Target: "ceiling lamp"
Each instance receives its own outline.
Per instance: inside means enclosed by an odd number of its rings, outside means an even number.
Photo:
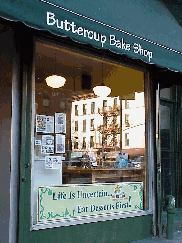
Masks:
[[[102,97],[106,97],[111,93],[111,89],[107,86],[104,85],[104,83],[102,83],[98,85],[93,88],[93,90],[95,94],[96,95]]]
[[[58,88],[63,87],[66,81],[66,79],[64,77],[56,75],[50,75],[52,76],[48,76],[46,79],[46,81],[47,85],[53,88]],[[56,49],[55,52],[55,74],[56,72],[56,61],[57,63],[56,56]]]
[[[64,77],[55,75],[51,75],[53,76],[48,76],[46,79],[46,81],[47,85],[53,88],[59,88],[63,86],[64,86],[64,85],[66,81],[66,79]]]
[[[111,88],[105,85],[103,81],[103,62],[102,65],[102,82],[103,83],[99,84],[93,88],[93,90],[95,94],[96,95],[100,97],[107,97],[111,92]]]

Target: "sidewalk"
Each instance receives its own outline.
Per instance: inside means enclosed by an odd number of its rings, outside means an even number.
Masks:
[[[182,243],[182,231],[176,231],[175,233],[174,231],[174,235],[173,239],[169,240],[170,239],[166,239],[166,235],[165,232],[162,236],[158,237],[154,237],[147,239],[136,241],[131,242],[134,243],[142,243],[147,242],[145,243],[158,242],[169,242]]]
[[[174,221],[174,235],[173,239],[170,240],[166,238],[166,231],[164,228],[164,234],[159,237],[154,237],[142,240],[134,241],[131,243],[140,243],[147,242],[145,243],[156,242],[171,242],[182,243],[182,210],[181,208],[177,208],[176,211]],[[163,225],[166,226],[167,220],[167,216],[166,212],[163,212]]]

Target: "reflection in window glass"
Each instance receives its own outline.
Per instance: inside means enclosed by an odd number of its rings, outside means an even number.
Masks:
[[[93,148],[94,146],[94,136],[90,136],[90,148]]]
[[[74,149],[78,149],[78,143],[76,139],[75,140],[74,145]]]
[[[82,148],[85,149],[86,149],[86,137],[83,137],[83,141]]]
[[[129,133],[125,133],[125,146],[129,146]]]
[[[172,99],[172,87],[168,88],[162,88],[160,91],[160,98],[171,99]]]
[[[107,213],[146,209],[145,203],[147,194],[146,187],[146,165],[145,142],[145,112],[143,72],[124,67],[120,65],[79,54],[63,49],[37,43],[36,48],[35,83],[35,95],[34,99],[35,107],[33,136],[34,140],[32,174],[32,199],[33,223],[41,222],[48,219],[53,220],[54,215],[59,215],[58,220],[62,218],[92,215],[100,213]],[[55,61],[57,74],[66,78],[66,82],[63,87],[55,89],[48,86],[45,81],[46,77],[55,74]],[[93,87],[100,83],[102,76],[106,85],[112,88],[112,93],[107,97],[98,97],[93,92]],[[36,201],[42,198],[49,201],[49,196],[55,204],[60,201],[59,206],[55,206],[54,212],[48,213],[43,205],[43,201]],[[84,80],[82,76],[83,73],[88,73],[91,81],[89,86],[83,84]],[[83,199],[87,199],[88,206],[83,207],[86,203]],[[56,207],[62,207],[59,211]]]
[[[94,119],[91,119],[90,126],[90,130],[93,131],[94,131]]]
[[[107,100],[103,100],[103,107],[107,107]]]
[[[125,114],[125,126],[128,127],[130,126],[129,121],[129,114]]]
[[[86,120],[87,119],[83,120],[83,132],[86,132]]]
[[[78,121],[75,121],[75,132],[78,132]]]
[[[87,114],[86,105],[87,104],[83,104],[83,115],[86,115]]]
[[[95,112],[95,102],[91,102],[91,114],[94,114]]]
[[[78,116],[78,105],[75,105],[75,116]]]
[[[125,109],[129,109],[129,101],[127,99],[125,102]]]

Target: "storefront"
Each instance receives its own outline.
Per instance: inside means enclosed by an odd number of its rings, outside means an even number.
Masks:
[[[10,230],[8,236],[2,233],[4,242],[9,239],[13,242],[128,242],[163,233],[162,217],[163,205],[166,195],[173,194],[176,199],[176,206],[180,207],[182,203],[181,196],[182,179],[181,174],[181,93],[182,49],[179,41],[182,36],[181,28],[164,3],[157,1],[132,1],[133,5],[126,2],[115,1],[111,2],[93,1],[89,3],[82,1],[55,1],[34,0],[30,1],[9,1],[0,4],[1,29],[1,101],[2,161],[1,180],[8,182],[2,189],[4,196],[2,200],[4,218],[2,232]],[[161,23],[157,28],[155,23]],[[146,25],[142,26],[145,19]]]

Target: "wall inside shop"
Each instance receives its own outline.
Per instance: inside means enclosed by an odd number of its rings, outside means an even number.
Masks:
[[[17,122],[12,120],[13,113],[15,113],[17,104],[15,99],[14,102],[14,110],[12,104],[12,97],[15,98],[12,94],[12,87],[15,89],[12,84],[13,77],[13,54],[14,50],[13,45],[13,38],[12,31],[8,30],[8,28],[2,28],[0,31],[0,166],[1,164],[0,173],[0,237],[0,242],[16,242],[17,213],[17,189],[18,181],[16,164],[17,153],[10,153],[13,151],[18,150],[18,145],[17,141],[14,141],[14,149],[12,143],[12,137],[15,137],[15,140],[19,139],[15,132],[13,133],[12,127],[14,127],[14,131],[19,126]]]

